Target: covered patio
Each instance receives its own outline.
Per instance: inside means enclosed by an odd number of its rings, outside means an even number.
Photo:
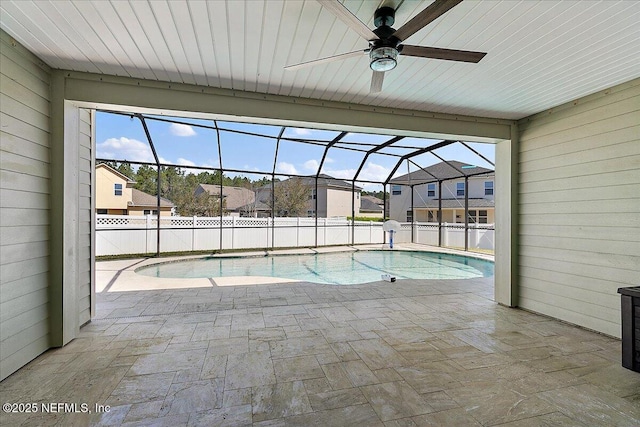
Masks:
[[[640,2],[625,1],[560,1],[356,0],[151,2],[3,0],[0,4],[1,121],[0,194],[0,393],[3,404],[29,403],[44,412],[0,413],[2,425],[257,425],[382,425],[639,426],[640,374],[620,367],[621,314],[618,287],[638,286],[640,271],[640,68]],[[96,110],[334,131],[495,144],[495,278],[452,282],[422,280],[337,287],[304,283],[247,283],[224,287],[208,281],[184,288],[119,291],[130,262],[95,263],[95,213]],[[404,52],[387,24],[391,8],[407,44]],[[380,72],[378,60],[398,67]],[[372,29],[382,22],[386,27],[380,38]]]
[[[411,280],[342,286],[306,283],[217,285],[207,280],[154,279],[131,272],[148,259],[97,262],[99,289],[95,319],[81,329],[79,337],[65,347],[46,352],[0,385],[3,401],[92,403],[110,410],[103,413],[3,414],[3,425],[44,425],[287,426],[473,426],[606,425],[633,426],[640,418],[640,379],[619,365],[620,341],[539,315],[494,304],[492,278],[457,280]],[[141,285],[152,289],[157,280],[161,289],[138,291]],[[424,249],[417,245],[403,245],[403,249]]]

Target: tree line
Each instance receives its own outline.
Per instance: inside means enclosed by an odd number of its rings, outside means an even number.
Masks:
[[[271,180],[265,177],[255,180],[240,176],[229,177],[225,175],[218,170],[204,171],[197,173],[188,172],[183,168],[176,166],[161,166],[160,171],[160,196],[172,202],[176,207],[176,213],[181,216],[220,216],[220,196],[202,192],[196,195],[195,191],[199,184],[219,185],[245,188],[257,194],[255,200],[247,202],[241,213],[246,216],[255,216],[258,204],[263,203],[279,217],[287,217],[308,216],[308,211],[315,208],[312,196],[312,188],[304,179],[292,178],[282,181],[276,177],[274,188],[274,196],[271,195]],[[104,162],[109,166],[123,174],[136,183],[132,187],[156,197],[158,189],[157,179],[158,175],[156,168],[148,165],[141,165],[135,170],[130,163]],[[369,194],[383,199],[383,191],[370,192],[362,191],[362,195]],[[222,209],[223,215],[228,213],[225,201],[222,197]]]
[[[243,210],[243,215],[254,216],[256,209],[256,204],[260,202],[264,203],[271,209],[275,209],[276,216],[306,216],[308,202],[312,189],[295,178],[281,182],[275,187],[274,198],[271,197],[271,180],[265,177],[255,180],[239,176],[229,177],[218,171],[203,171],[199,173],[187,173],[183,168],[171,166],[160,168],[160,196],[172,202],[176,207],[176,213],[181,216],[220,216],[220,196],[202,192],[196,195],[195,191],[199,184],[219,185],[245,188],[257,193],[262,196],[262,200],[247,201],[247,205]],[[142,165],[135,169],[128,163],[104,162],[136,183],[132,187],[156,197],[158,191],[158,174],[156,168],[148,165]],[[226,205],[223,197],[222,204],[223,215],[228,213]],[[275,182],[281,181],[276,177]]]

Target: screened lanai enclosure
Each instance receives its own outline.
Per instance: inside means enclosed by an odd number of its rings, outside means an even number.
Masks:
[[[494,245],[494,145],[452,140],[439,140],[396,135],[371,134],[226,121],[171,117],[112,111],[96,111],[96,256],[170,253],[366,244],[388,245],[390,237],[383,229],[383,221],[391,219],[401,223],[393,238],[398,244],[407,242],[493,253]]]

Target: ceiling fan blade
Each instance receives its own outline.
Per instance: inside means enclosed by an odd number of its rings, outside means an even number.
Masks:
[[[409,45],[402,45],[401,55],[408,56],[427,58],[456,61],[478,63],[486,54],[485,52],[481,52],[428,47]]]
[[[403,41],[445,13],[463,1],[461,0],[435,0],[434,2],[415,16],[396,31],[393,35],[402,41]]]
[[[368,41],[380,39],[370,28],[369,28],[353,14],[341,3],[337,0],[317,0],[324,8],[346,24],[348,26],[359,34]]]
[[[374,93],[381,92],[383,84],[385,72],[382,72],[374,71],[372,75],[371,83],[370,88],[370,93]]]
[[[336,55],[328,57],[305,62],[284,67],[285,70],[295,70],[306,67],[313,66],[321,64],[349,58],[363,55],[369,52],[369,48],[355,51]]]

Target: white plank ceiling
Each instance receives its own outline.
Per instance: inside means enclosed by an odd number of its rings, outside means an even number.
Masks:
[[[401,56],[397,68],[387,73],[382,93],[369,94],[371,73],[365,56],[293,71],[284,71],[283,66],[367,47],[367,42],[320,6],[315,0],[215,1],[155,0],[151,1],[61,0],[52,1],[4,0],[0,4],[0,27],[54,68],[117,75],[309,98],[457,114],[517,119],[640,76],[640,1],[467,0],[406,40],[410,44],[489,52],[479,64],[473,64]],[[395,29],[430,4],[431,0],[389,0],[385,2],[397,8]],[[345,0],[346,7],[372,29],[374,10],[384,2],[377,0]]]

